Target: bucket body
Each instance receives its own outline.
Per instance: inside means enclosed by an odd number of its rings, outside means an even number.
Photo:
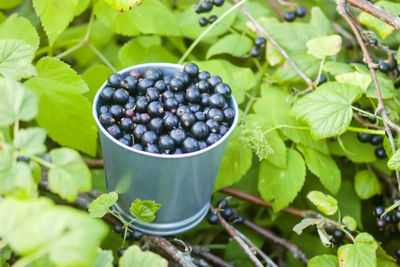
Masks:
[[[119,193],[119,199],[115,207],[128,222],[132,219],[129,210],[131,204],[135,199],[148,200],[153,200],[163,205],[156,214],[156,218],[153,222],[146,224],[132,222],[132,227],[148,234],[161,235],[174,235],[189,230],[200,222],[207,213],[215,182],[227,143],[229,136],[236,126],[238,119],[238,107],[232,95],[228,102],[229,106],[235,110],[235,118],[229,131],[216,143],[202,150],[190,153],[175,155],[155,154],[134,149],[120,143],[105,130],[98,120],[98,110],[101,104],[100,93],[106,84],[105,82],[96,95],[93,105],[93,115],[98,126],[104,162],[107,189]],[[124,77],[128,75],[131,70],[138,70],[143,72],[151,68],[157,68],[165,75],[172,75],[176,72],[182,70],[183,66],[174,64],[162,63],[153,63],[133,66],[118,72]]]

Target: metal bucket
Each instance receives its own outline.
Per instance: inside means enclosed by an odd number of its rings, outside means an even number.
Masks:
[[[148,234],[161,235],[172,235],[187,231],[200,223],[207,213],[213,189],[229,136],[237,125],[239,112],[237,104],[232,95],[228,103],[235,111],[235,118],[229,131],[216,143],[202,150],[190,153],[175,155],[155,154],[134,149],[120,143],[105,130],[98,120],[98,111],[100,104],[100,93],[105,86],[106,81],[96,94],[93,105],[93,116],[98,126],[103,155],[107,189],[119,193],[119,199],[115,207],[128,222],[132,219],[129,210],[131,204],[135,199],[148,200],[153,200],[163,205],[156,214],[156,218],[153,222],[146,224],[132,222],[132,227]],[[127,68],[119,72],[123,77],[133,70],[145,71],[150,68],[157,68],[165,75],[171,75],[183,69],[182,65],[163,63],[151,63],[138,65]]]

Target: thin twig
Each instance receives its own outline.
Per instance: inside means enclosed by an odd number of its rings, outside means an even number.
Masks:
[[[391,197],[394,198],[399,195],[398,189],[397,191],[396,189],[396,185],[393,179],[385,174],[384,172],[379,169],[379,168],[372,164],[369,164],[369,166],[375,174],[385,182],[389,187],[391,193]]]
[[[335,22],[331,22],[332,25],[335,31],[339,33],[346,39],[352,43],[353,47],[357,47],[357,42],[355,38],[348,32],[344,29],[337,23]]]
[[[308,260],[307,256],[305,254],[300,248],[286,240],[278,236],[270,231],[259,226],[251,222],[252,221],[245,220],[244,223],[245,226],[254,231],[266,239],[270,240],[275,243],[283,247],[292,253],[294,257],[300,259],[303,263],[307,264]]]
[[[200,256],[208,262],[212,264],[214,266],[228,267],[232,267],[234,266],[229,263],[228,263],[221,258],[209,252],[209,251],[206,247],[198,245],[195,245],[191,244],[192,251],[196,254]]]
[[[85,162],[86,164],[89,168],[90,169],[99,169],[104,168],[104,164],[103,160],[97,159],[93,160],[89,160]]]
[[[259,32],[267,38],[268,40],[278,51],[301,77],[308,85],[308,86],[312,88],[315,87],[311,79],[307,77],[307,76],[296,64],[289,56],[286,52],[276,41],[260,24],[256,21],[242,5],[239,6],[239,7],[241,11],[255,27],[257,30]]]
[[[217,212],[216,213],[216,209],[210,205],[210,209],[217,214],[220,222],[221,224],[228,233],[238,244],[247,255],[254,264],[259,267],[263,267],[262,263],[259,260],[254,254],[251,250],[249,246],[241,239],[233,227],[225,221],[223,217]]]
[[[355,7],[379,19],[392,26],[397,30],[400,30],[400,19],[396,15],[392,14],[385,10],[381,8],[366,0],[346,0],[346,2]]]
[[[272,208],[271,204],[259,198],[246,193],[246,192],[241,191],[234,188],[228,187],[218,190],[221,192],[235,197],[267,208]],[[301,210],[291,207],[287,207],[282,210],[282,212],[298,217],[303,218],[308,217],[308,216],[313,214],[313,212],[311,211],[305,211]]]
[[[396,125],[389,119],[385,109],[385,107],[376,74],[371,58],[362,37],[354,23],[349,16],[349,14],[352,14],[351,11],[347,10],[346,5],[346,0],[336,0],[337,5],[337,9],[340,15],[344,18],[351,28],[354,33],[359,44],[363,52],[366,63],[367,63],[371,73],[375,87],[376,92],[378,100],[378,107],[376,113],[380,112],[384,126],[392,148],[393,153],[395,155],[396,149],[393,137],[391,132],[391,128],[397,131],[400,131],[400,127]],[[398,171],[396,171],[396,176],[399,190],[400,192],[400,175]],[[358,0],[363,1],[365,0]]]
[[[284,13],[278,4],[275,0],[268,0],[268,1],[270,5],[274,10],[277,14],[279,18],[283,23],[284,19]]]
[[[268,256],[249,239],[244,235],[236,229],[234,228],[233,228],[234,230],[239,236],[242,239],[250,246],[252,250],[256,251],[264,260],[267,264],[273,267],[278,267],[272,259]]]
[[[179,250],[167,240],[165,238],[158,236],[146,235],[145,237],[144,235],[144,240],[150,244],[150,245],[162,250],[165,253],[173,260],[183,267],[196,267],[196,265],[192,263],[184,253]]]
[[[374,124],[371,123],[361,118],[363,117],[355,113],[353,113],[353,118],[354,116],[355,120],[365,127],[369,128],[373,128],[381,130],[384,130],[384,127]]]

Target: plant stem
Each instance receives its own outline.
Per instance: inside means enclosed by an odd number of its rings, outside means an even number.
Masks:
[[[50,162],[47,161],[37,156],[31,156],[30,159],[49,169],[51,169],[55,167],[55,165]]]
[[[19,129],[19,120],[17,120],[14,124],[14,127],[13,131],[14,129],[13,137],[15,138],[17,136]]]
[[[107,66],[108,67],[114,72],[117,72],[116,68],[112,65],[108,59],[106,58],[105,57],[97,48],[90,43],[87,43],[88,47],[91,48],[94,53],[104,62]]]
[[[375,135],[385,135],[385,131],[383,130],[376,130],[364,128],[355,127],[349,126],[347,129],[348,131],[357,132],[367,133]]]
[[[216,25],[232,12],[242,4],[246,2],[248,0],[242,0],[233,6],[222,15],[213,23],[202,32],[198,37],[190,46],[182,56],[178,62],[178,64],[182,64],[184,61],[197,45]]]
[[[381,117],[369,112],[363,110],[354,106],[351,106],[353,110],[355,110],[362,114],[366,115],[371,118],[376,117],[378,119],[382,120],[382,118]]]
[[[268,133],[277,129],[286,128],[302,130],[310,130],[310,128],[306,126],[300,126],[284,125],[278,125],[265,131],[264,134],[268,134]]]
[[[55,58],[60,59],[66,56],[79,49],[85,45],[85,43],[81,42],[77,44],[61,53],[56,56]]]

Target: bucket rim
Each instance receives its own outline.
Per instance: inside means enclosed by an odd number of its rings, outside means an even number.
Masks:
[[[150,157],[157,158],[169,159],[186,158],[197,156],[212,150],[227,140],[232,133],[236,127],[239,119],[239,109],[237,103],[235,99],[232,94],[230,97],[232,103],[232,107],[235,112],[235,116],[231,126],[227,133],[220,139],[215,143],[203,149],[194,152],[179,154],[158,154],[139,150],[123,144],[109,134],[100,122],[98,116],[97,108],[100,98],[101,91],[103,90],[107,83],[106,80],[98,90],[93,101],[92,108],[92,114],[99,130],[110,140],[120,147],[135,153]],[[184,65],[169,63],[145,63],[131,66],[116,72],[122,75],[139,68],[171,68],[177,70],[175,71],[183,70]]]

